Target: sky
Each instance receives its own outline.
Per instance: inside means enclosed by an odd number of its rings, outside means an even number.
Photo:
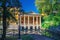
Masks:
[[[37,7],[35,5],[35,0],[20,0],[20,1],[22,4],[22,8],[25,12],[29,12],[32,11],[36,13],[38,13]]]

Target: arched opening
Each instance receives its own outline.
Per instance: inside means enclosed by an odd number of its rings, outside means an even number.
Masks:
[[[30,26],[30,31],[34,30],[33,29],[33,26]]]
[[[37,31],[37,26],[35,26],[35,31]]]
[[[22,31],[24,31],[24,26],[22,26]]]
[[[28,31],[28,26],[26,26],[26,31]]]
[[[38,26],[38,32],[40,32],[40,26]]]
[[[38,30],[40,30],[40,26],[38,26]]]
[[[27,25],[25,31],[27,34],[28,30],[28,26]]]

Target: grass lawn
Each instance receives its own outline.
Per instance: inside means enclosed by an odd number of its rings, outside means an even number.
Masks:
[[[20,38],[22,38],[22,40],[34,40],[33,37],[32,37],[29,35],[24,35]]]
[[[21,36],[22,40],[34,40],[32,39],[34,38],[29,35],[23,35]],[[17,40],[19,38],[15,36],[16,37],[10,36],[8,37],[7,35],[6,40]]]

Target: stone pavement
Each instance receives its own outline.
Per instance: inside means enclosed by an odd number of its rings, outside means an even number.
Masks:
[[[32,37],[36,40],[55,40],[41,35],[35,34],[31,34]]]

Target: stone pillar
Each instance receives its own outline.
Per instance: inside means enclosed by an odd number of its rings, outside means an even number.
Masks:
[[[34,15],[33,18],[33,29],[35,29],[34,22]]]
[[[38,27],[38,15],[37,17],[37,29]]]
[[[28,29],[30,29],[29,24],[29,14],[28,17]]]
[[[38,30],[38,16],[36,16],[36,24]]]
[[[41,28],[41,14],[40,16],[40,30]]]
[[[25,22],[25,14],[24,17],[24,29],[26,27]]]

